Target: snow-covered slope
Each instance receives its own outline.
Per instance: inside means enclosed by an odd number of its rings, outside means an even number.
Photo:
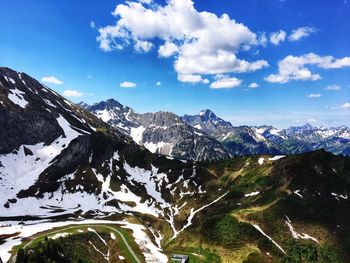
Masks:
[[[39,220],[77,218],[135,215],[164,221],[170,230],[168,239],[176,236],[190,226],[195,214],[218,201],[223,194],[215,192],[211,198],[205,195],[208,176],[198,175],[196,163],[177,160],[153,154],[141,148],[128,136],[111,127],[103,121],[88,112],[66,100],[55,92],[26,75],[6,68],[0,68],[0,158],[0,221]],[[157,119],[153,120],[139,116],[137,120],[148,129],[142,137],[146,138],[151,129],[173,129],[168,123],[157,124]],[[175,122],[174,127],[184,124]]]

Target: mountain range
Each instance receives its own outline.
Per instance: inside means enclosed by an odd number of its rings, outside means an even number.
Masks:
[[[206,110],[195,116],[179,116],[164,112],[139,114],[112,99],[92,106],[82,105],[78,106],[26,74],[6,68],[0,68],[0,257],[6,262],[25,263],[35,253],[43,253],[44,243],[52,253],[52,241],[42,235],[57,233],[53,226],[75,225],[104,223],[108,228],[115,224],[130,237],[133,248],[140,250],[140,260],[131,262],[169,262],[170,255],[180,253],[189,255],[192,262],[228,263],[237,262],[332,262],[341,263],[350,261],[350,158],[321,150],[295,155],[252,155],[229,158],[233,153],[225,143],[235,137],[235,144],[245,148],[245,142],[237,139],[253,138],[252,147],[275,147],[280,140],[291,138],[314,140],[321,138],[322,129],[308,126],[277,131],[271,127],[234,127]],[[99,248],[90,243],[106,239],[106,234],[91,238],[91,228],[84,238],[85,254],[94,256],[88,262],[109,262],[101,251],[110,252],[107,243],[100,241]],[[70,262],[82,262],[74,248],[68,245],[56,254]],[[61,245],[71,241],[75,233],[64,233],[58,240]],[[348,130],[339,128],[332,138],[343,138]],[[55,260],[47,254],[42,256],[49,262]],[[40,242],[28,241],[36,234]],[[65,252],[75,256],[73,261]],[[271,135],[277,138],[265,141]],[[325,134],[334,132],[329,128]]]
[[[128,106],[124,106],[114,99],[110,99],[90,106],[82,102],[77,105],[84,108],[125,134],[131,136],[136,143],[143,146],[152,152],[184,159],[198,160],[222,159],[232,156],[241,156],[255,154],[297,154],[322,149],[336,154],[345,155],[350,155],[350,129],[344,126],[332,128],[320,127],[314,127],[309,124],[303,126],[284,129],[278,129],[271,126],[234,126],[229,122],[218,117],[209,109],[201,111],[199,114],[179,116],[169,112],[160,112],[140,114],[136,112]]]

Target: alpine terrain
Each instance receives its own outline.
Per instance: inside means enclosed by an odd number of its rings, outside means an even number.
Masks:
[[[208,110],[197,115],[180,117],[166,112],[139,114],[111,99],[91,106],[74,104],[28,75],[8,68],[0,68],[0,258],[6,262],[170,262],[171,254],[187,254],[192,262],[350,262],[350,158],[340,155],[348,153],[348,129],[344,127],[333,129],[307,127],[278,130],[271,127],[234,127]],[[229,155],[246,155],[233,158]]]

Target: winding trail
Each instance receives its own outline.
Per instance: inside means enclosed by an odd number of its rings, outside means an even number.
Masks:
[[[38,236],[32,239],[26,244],[22,247],[25,248],[31,245],[36,239],[54,234],[66,231],[72,229],[78,229],[82,227],[100,227],[108,229],[119,235],[129,252],[137,263],[144,263],[138,257],[135,252],[130,245],[127,240],[122,233],[118,230],[112,227],[105,225],[100,225],[89,224],[85,225],[70,227],[65,228],[54,231],[44,234]],[[15,253],[8,262],[11,263],[16,263],[17,257],[17,253]]]

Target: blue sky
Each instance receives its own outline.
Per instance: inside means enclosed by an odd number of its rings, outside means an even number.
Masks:
[[[205,108],[209,108],[235,125],[256,125],[269,124],[281,127],[292,125],[301,125],[308,122],[316,126],[327,126],[350,125],[350,4],[343,0],[304,1],[286,0],[223,0],[129,1],[103,1],[33,0],[30,5],[25,5],[23,0],[0,0],[0,65],[28,73],[75,102],[82,101],[92,103],[112,97],[140,112],[157,111],[171,111],[181,115],[186,113],[194,114]]]

